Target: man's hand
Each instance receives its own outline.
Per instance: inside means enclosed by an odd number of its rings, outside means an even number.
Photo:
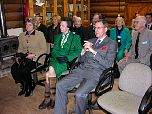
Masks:
[[[84,41],[85,43],[84,42],[84,47],[85,51],[90,51],[90,49],[91,49],[93,44],[92,43],[88,41]]]
[[[89,51],[95,55],[96,53],[96,52],[92,47],[93,43],[92,43],[88,41],[83,41],[85,42],[84,46],[84,50],[87,51]]]

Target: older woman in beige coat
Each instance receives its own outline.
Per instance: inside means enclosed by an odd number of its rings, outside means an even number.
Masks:
[[[27,18],[26,23],[26,31],[20,34],[18,39],[19,41],[19,46],[17,51],[17,55],[15,63],[12,65],[11,69],[11,73],[16,83],[21,83],[22,87],[22,89],[18,94],[19,96],[25,94],[25,97],[27,97],[31,95],[34,87],[30,72],[34,67],[35,69],[35,62],[38,56],[46,52],[47,48],[46,47],[46,42],[43,33],[39,31],[35,30],[35,22],[34,18]],[[25,61],[25,57],[26,59],[26,64],[20,64],[23,59],[23,57]],[[42,63],[43,60],[39,61]]]

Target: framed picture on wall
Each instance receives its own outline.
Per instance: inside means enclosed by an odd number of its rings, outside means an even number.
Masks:
[[[53,14],[52,12],[46,12],[47,19],[48,19],[52,18]]]

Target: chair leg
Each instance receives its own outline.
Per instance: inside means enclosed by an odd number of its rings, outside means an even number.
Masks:
[[[37,73],[33,73],[32,76],[32,78],[34,82],[36,85],[44,86],[46,85],[42,82],[45,82],[46,79],[38,80],[38,78]]]
[[[92,99],[92,97],[93,93],[91,92],[88,97],[88,105],[87,109],[89,113],[89,114],[93,114],[93,110],[99,110],[100,109],[97,103],[97,101],[98,97],[97,97],[94,99]]]
[[[37,73],[33,73],[32,76],[32,78],[35,84],[37,84],[38,80]]]

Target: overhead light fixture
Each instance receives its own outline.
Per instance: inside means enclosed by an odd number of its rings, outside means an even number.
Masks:
[[[40,6],[44,5],[44,0],[36,0],[36,4],[35,2],[36,5],[42,7]]]

